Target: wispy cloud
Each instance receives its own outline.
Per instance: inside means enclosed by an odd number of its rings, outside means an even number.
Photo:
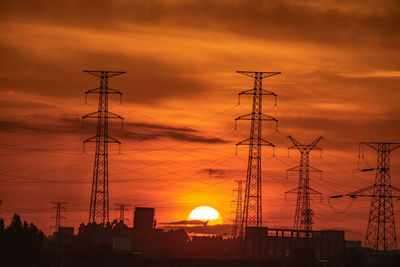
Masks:
[[[379,71],[375,71],[360,73],[345,73],[339,74],[342,76],[348,78],[400,78],[400,71],[393,71],[385,70],[381,70]]]
[[[138,122],[129,122],[124,124],[129,127],[140,128],[156,129],[165,130],[169,130],[187,132],[198,132],[195,130],[190,128],[184,127],[176,127],[167,125],[150,123]]]
[[[171,222],[160,223],[158,224],[165,225],[176,225],[174,226],[179,225],[204,225],[205,223],[205,221],[197,220],[183,220],[179,221]]]
[[[198,131],[193,129],[184,127],[176,127],[163,124],[139,123],[128,123],[123,130],[116,131],[113,135],[117,138],[121,137],[126,140],[137,141],[144,141],[161,139],[165,138],[174,140],[180,142],[208,143],[219,144],[228,143],[229,141],[221,138],[204,136],[199,133],[193,134]],[[50,134],[63,132],[80,135],[93,133],[95,125],[94,122],[88,122],[84,129],[81,128],[81,120],[78,118],[59,118],[61,119],[52,120],[45,124],[32,123],[31,121],[25,121],[19,122],[4,120],[0,121],[0,131],[14,132],[19,131],[27,131]]]
[[[217,169],[207,168],[208,169],[204,169],[203,172],[208,174],[210,177],[217,178],[225,178],[226,176],[226,171],[221,169]]]

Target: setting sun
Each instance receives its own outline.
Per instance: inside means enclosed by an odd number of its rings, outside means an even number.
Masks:
[[[208,221],[208,225],[222,224],[222,218],[218,211],[215,209],[211,207],[207,206],[200,206],[191,211],[189,215],[189,219],[192,220],[197,220]]]

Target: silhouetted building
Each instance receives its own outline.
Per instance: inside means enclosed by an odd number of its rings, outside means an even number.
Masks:
[[[345,252],[345,246],[344,231],[326,230],[309,232],[309,238],[306,238],[307,232],[302,230],[282,229],[272,229],[265,227],[260,228],[252,227],[247,228],[245,242],[246,254],[251,258],[288,259],[296,260],[297,259],[321,260],[329,262],[341,261]]]
[[[155,212],[154,208],[135,207],[134,216],[134,224],[133,226],[135,230],[140,231],[146,231],[150,230],[154,228],[154,216]]]

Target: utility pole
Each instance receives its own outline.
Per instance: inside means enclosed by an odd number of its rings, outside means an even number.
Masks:
[[[132,206],[130,205],[132,204],[119,203],[115,203],[117,204],[113,204],[119,207],[115,210],[119,210],[120,211],[119,222],[125,223],[123,222],[126,220],[128,220],[128,218],[125,218],[125,211],[128,211],[128,207]]]
[[[87,73],[100,78],[100,86],[97,88],[89,90],[85,92],[85,97],[89,94],[94,93],[99,94],[99,98],[98,111],[86,115],[82,117],[83,120],[87,118],[97,118],[97,133],[96,135],[85,140],[84,144],[88,142],[92,142],[96,143],[93,175],[89,216],[89,223],[97,223],[104,226],[109,220],[109,190],[108,159],[108,143],[115,143],[122,144],[118,140],[110,136],[109,137],[108,119],[124,119],[120,116],[108,111],[108,100],[109,94],[119,94],[122,100],[122,93],[119,91],[108,87],[108,79],[112,77],[127,73],[122,71],[101,71],[83,70]]]
[[[61,210],[65,210],[65,204],[67,204],[67,202],[49,202],[54,205],[51,209],[56,211],[56,215],[51,217],[53,219],[55,219],[55,223],[54,230],[55,228],[54,232],[57,233],[59,230],[60,225],[61,227],[61,219],[65,219],[65,217],[61,216]]]
[[[395,221],[393,205],[393,198],[397,198],[400,199],[400,189],[391,185],[390,170],[390,153],[400,147],[400,143],[368,142],[360,142],[360,149],[364,150],[365,145],[377,152],[377,163],[375,181],[373,185],[364,188],[347,194],[345,195],[352,198],[363,197],[370,197],[371,199],[369,218],[366,234],[365,246],[376,251],[377,256],[381,253],[385,254],[387,251],[397,250],[397,246],[395,226]],[[333,196],[330,198],[336,198],[343,197],[343,195]]]
[[[310,182],[310,172],[318,172],[322,173],[322,171],[313,167],[309,163],[309,155],[312,150],[323,150],[317,145],[322,138],[321,136],[308,145],[302,145],[295,139],[291,136],[288,136],[288,138],[294,144],[287,149],[298,149],[300,153],[300,165],[294,167],[287,170],[287,172],[291,171],[295,171],[299,172],[298,187],[288,191],[284,194],[293,193],[297,194],[297,198],[295,215],[294,220],[294,230],[305,230],[307,239],[311,230],[312,232],[313,216],[313,210],[311,209],[310,196],[312,194],[322,194],[309,186]]]
[[[232,190],[237,193],[237,197],[235,201],[233,202],[236,202],[236,206],[235,217],[233,223],[232,233],[232,237],[238,237],[239,235],[239,230],[241,225],[241,221],[243,217],[242,214],[243,210],[242,189],[242,185],[243,181],[241,180],[237,180],[238,186],[236,190]]]
[[[250,226],[260,228],[262,227],[262,189],[261,154],[261,146],[269,146],[276,147],[270,142],[262,139],[262,121],[274,121],[277,127],[278,120],[262,113],[262,96],[265,95],[275,96],[275,105],[277,95],[273,92],[262,89],[262,79],[280,74],[280,72],[263,72],[241,71],[236,71],[239,73],[245,75],[254,79],[254,88],[239,93],[239,102],[241,95],[253,95],[253,101],[252,112],[248,114],[240,116],[235,119],[235,123],[238,120],[251,120],[250,136],[249,138],[240,142],[236,145],[249,145],[249,153],[247,173],[246,179],[245,194],[241,224],[239,235],[242,239],[246,232],[246,228]]]

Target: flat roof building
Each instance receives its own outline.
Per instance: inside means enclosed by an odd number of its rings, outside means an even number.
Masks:
[[[155,228],[155,218],[154,220],[155,214],[155,210],[154,208],[136,207],[135,206],[134,215],[134,224],[133,226],[135,230],[140,231],[147,231]]]

